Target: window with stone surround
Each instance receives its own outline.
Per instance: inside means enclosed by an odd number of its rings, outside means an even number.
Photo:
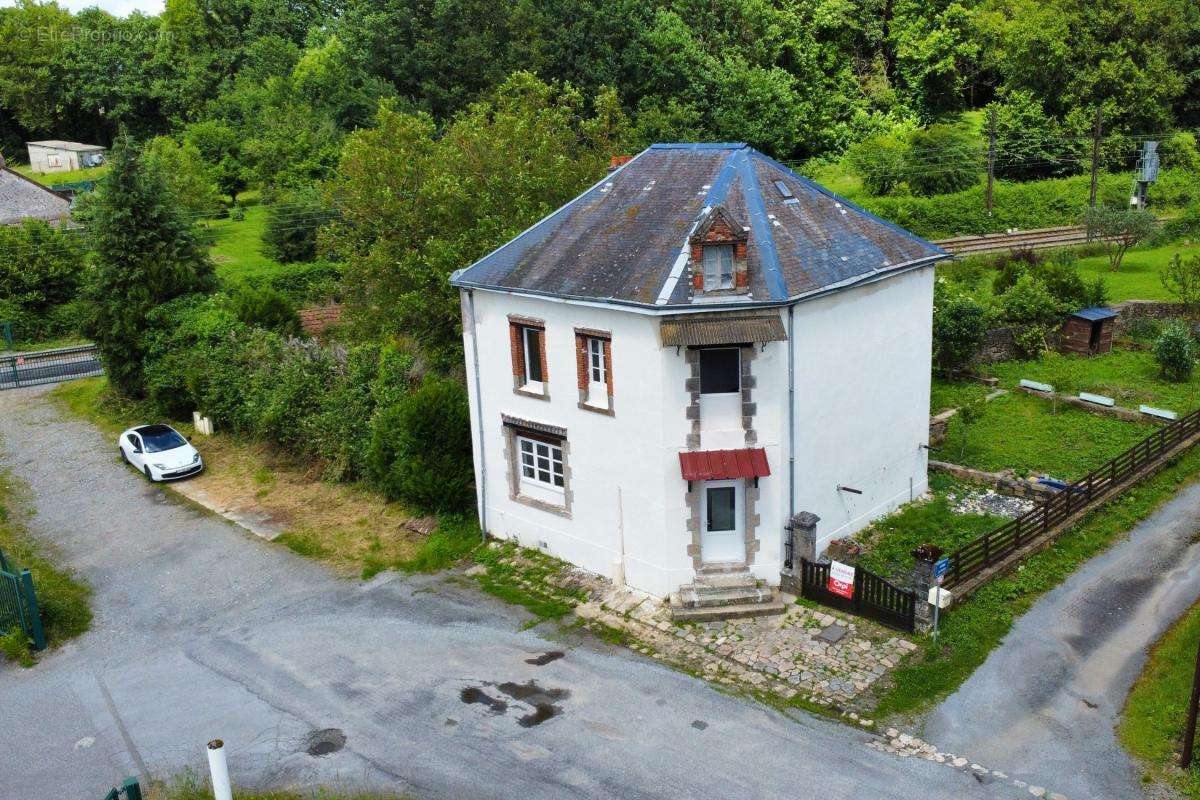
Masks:
[[[569,451],[565,428],[528,420],[502,415],[510,499],[561,516],[570,516],[571,501]]]
[[[718,205],[710,210],[696,228],[689,240],[692,289],[694,295],[715,295],[740,294],[749,291],[749,279],[747,253],[748,235],[747,229],[738,223],[724,207]]]

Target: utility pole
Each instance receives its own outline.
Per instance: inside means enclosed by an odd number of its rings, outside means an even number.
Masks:
[[[1097,107],[1095,112],[1093,132],[1092,152],[1091,159],[1091,173],[1089,207],[1095,209],[1097,196],[1097,188],[1099,157],[1099,151],[1102,129],[1102,112],[1100,107]]]
[[[993,193],[995,158],[996,132],[997,109],[993,106],[989,111],[989,135],[987,159],[987,180],[985,200],[986,212],[991,217],[993,210]]]
[[[1092,149],[1091,164],[1090,187],[1089,208],[1094,210],[1096,206],[1099,157],[1099,150],[1102,127],[1102,112],[1101,107],[1097,106],[1094,119]],[[1087,232],[1087,240],[1091,243],[1094,233],[1090,221]]]
[[[1200,648],[1198,648],[1196,665],[1194,674],[1193,683],[1189,704],[1180,763],[1181,768],[1186,769],[1190,767],[1193,757],[1198,710],[1200,710]]]

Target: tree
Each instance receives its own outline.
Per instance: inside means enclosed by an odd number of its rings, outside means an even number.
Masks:
[[[184,140],[195,147],[202,158],[211,168],[213,177],[220,192],[229,196],[231,203],[235,203],[238,194],[246,188],[246,169],[241,159],[239,133],[231,126],[219,120],[211,119],[191,124],[184,129]]]
[[[968,366],[979,352],[987,336],[988,319],[985,309],[971,297],[963,293],[943,288],[942,282],[939,282],[934,309],[932,330],[934,363],[945,373],[952,373]]]
[[[1178,320],[1174,320],[1166,325],[1154,344],[1154,355],[1163,376],[1171,381],[1182,382],[1190,378],[1195,362],[1195,345],[1191,332],[1185,324]]]
[[[908,150],[907,144],[892,134],[879,133],[861,140],[850,147],[846,154],[846,160],[862,181],[864,188],[873,195],[880,196],[890,194],[905,178],[905,167]]]
[[[1160,280],[1165,290],[1182,304],[1187,315],[1194,319],[1200,314],[1200,254],[1185,258],[1180,253],[1176,253],[1168,264],[1160,270]]]
[[[311,262],[316,258],[318,229],[332,220],[335,215],[323,202],[318,190],[310,188],[288,192],[268,206],[266,222],[262,238],[269,254],[282,263]]]
[[[196,146],[188,142],[178,143],[170,137],[160,136],[150,140],[143,146],[143,157],[148,165],[163,178],[179,207],[192,219],[214,215],[220,206],[217,186],[209,169]]]
[[[142,159],[139,149],[126,137],[119,138],[110,156],[110,169],[98,188],[86,227],[93,246],[94,267],[87,293],[90,309],[89,334],[97,343],[111,383],[124,395],[138,397],[145,393],[142,375],[144,348],[143,337],[146,315],[160,304],[190,293],[210,290],[216,284],[212,266],[196,239],[191,225],[174,201],[162,176]]]
[[[927,196],[955,192],[969,188],[978,182],[982,161],[981,142],[960,127],[939,123],[917,131],[913,135],[910,142],[910,149],[906,157],[906,175],[909,186],[915,194]]]
[[[84,276],[84,250],[79,236],[39,220],[28,220],[17,226],[0,226],[0,320],[12,324],[14,337],[27,341],[67,333],[56,310],[73,301]]]
[[[1102,206],[1098,206],[1085,212],[1083,222],[1094,235],[1103,242],[1107,249],[1110,270],[1114,272],[1118,270],[1128,250],[1151,236],[1157,229],[1157,219],[1147,211],[1132,209],[1121,209]]]
[[[458,296],[447,281],[451,272],[471,263],[562,204],[603,174],[629,124],[609,114],[587,117],[581,95],[571,86],[546,83],[527,73],[517,73],[486,101],[477,102],[439,133],[435,121],[426,114],[405,113],[389,102],[381,107],[374,126],[349,135],[336,175],[329,181],[330,204],[338,209],[338,218],[321,231],[322,242],[345,262],[345,283],[352,322],[365,334],[407,330],[434,356],[457,360],[461,344]]]

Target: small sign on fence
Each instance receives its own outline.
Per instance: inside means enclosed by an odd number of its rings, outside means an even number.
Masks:
[[[835,560],[830,565],[828,584],[828,590],[835,594],[848,599],[853,598],[855,579],[855,567]]]
[[[937,561],[934,565],[934,577],[936,580],[938,586],[942,585],[945,576],[948,571],[950,563],[950,560],[948,556],[944,556]]]

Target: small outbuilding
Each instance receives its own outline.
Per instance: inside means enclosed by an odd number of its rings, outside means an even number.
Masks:
[[[1065,353],[1075,353],[1083,355],[1093,355],[1106,353],[1111,350],[1116,317],[1117,313],[1109,308],[1091,307],[1070,314],[1060,330],[1060,350]]]
[[[105,148],[101,146],[57,140],[47,140],[27,143],[29,162],[33,171],[39,173],[65,172],[98,166],[105,162]]]

